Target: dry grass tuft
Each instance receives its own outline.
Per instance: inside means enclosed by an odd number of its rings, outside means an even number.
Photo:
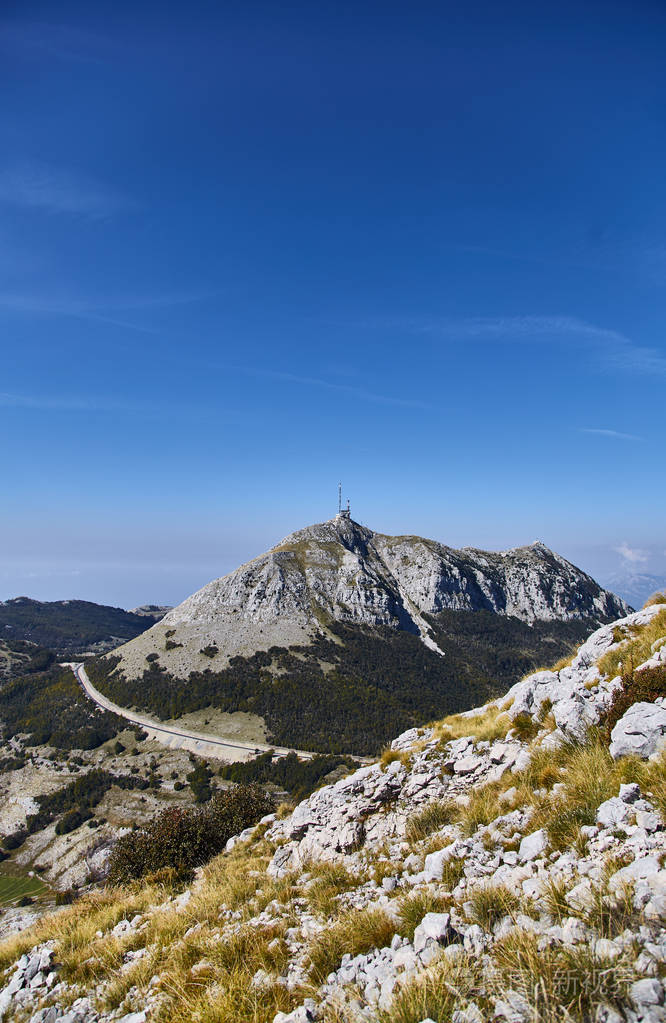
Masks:
[[[505,938],[497,942],[494,949],[494,959],[500,973],[493,982],[498,995],[509,988],[519,993],[529,1005],[532,1019],[541,1023],[559,1023],[563,1020],[593,1020],[596,1005],[602,1002],[613,1004],[626,997],[627,988],[633,977],[631,958],[627,953],[613,960],[597,957],[588,945],[580,945],[572,948],[556,947],[539,949],[535,936],[515,930]]]
[[[411,762],[412,752],[403,750],[403,751],[394,750],[388,747],[382,751],[379,761],[382,770],[385,770],[392,763],[398,761],[408,768]]]
[[[336,922],[313,939],[308,949],[310,977],[317,983],[322,983],[328,975],[339,966],[343,955],[347,952],[351,955],[365,954],[374,948],[382,948],[388,946],[395,932],[395,926],[386,913],[378,909],[350,910],[339,917]]]
[[[339,905],[336,901],[336,897],[342,892],[351,888],[359,882],[340,863],[320,863],[310,868],[310,872],[314,875],[313,879],[306,889],[306,897],[311,910],[326,917],[334,915]]]
[[[406,830],[406,840],[411,843],[422,841],[434,832],[458,819],[459,809],[455,803],[448,801],[435,800],[428,803],[408,820]]]
[[[485,931],[492,931],[495,925],[506,916],[514,917],[520,909],[520,899],[509,889],[504,885],[483,884],[475,888],[469,896],[471,904],[471,917],[474,922],[479,924]]]
[[[456,1007],[463,1008],[470,999],[474,997],[475,989],[480,983],[479,969],[477,963],[471,957],[464,955],[455,963],[441,960],[417,979],[402,985],[388,1010],[380,1011],[377,1018],[379,1023],[419,1023],[426,1019],[449,1021]]]
[[[497,706],[491,705],[486,708],[483,713],[468,716],[463,714],[451,715],[433,725],[435,737],[445,742],[464,737],[472,736],[479,741],[492,741],[505,737],[512,725],[511,721],[506,714],[501,712]]]
[[[410,941],[413,940],[415,929],[421,922],[426,914],[430,912],[446,912],[450,906],[450,900],[429,890],[422,890],[403,897],[399,903],[399,910],[400,918],[399,933],[404,937],[408,937]]]
[[[619,675],[630,675],[636,667],[645,662],[652,654],[652,644],[666,635],[666,607],[647,624],[643,626],[622,628],[617,638],[622,640],[619,646],[607,651],[598,662],[598,667],[601,674],[613,678]]]

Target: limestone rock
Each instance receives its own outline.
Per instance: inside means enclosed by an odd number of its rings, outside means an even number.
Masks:
[[[666,744],[666,708],[655,704],[640,702],[632,705],[615,725],[611,733],[610,753],[614,759],[627,755],[634,755],[646,759],[658,753]]]
[[[544,829],[540,829],[524,837],[521,842],[518,855],[520,859],[524,862],[532,860],[541,855],[547,848],[549,843],[547,834]]]

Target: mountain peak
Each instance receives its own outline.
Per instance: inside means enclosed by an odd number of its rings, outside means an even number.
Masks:
[[[416,634],[429,649],[440,654],[433,630],[436,616],[459,612],[485,611],[524,622],[605,622],[625,614],[629,606],[540,542],[501,553],[468,548],[457,550],[418,536],[390,536],[375,532],[342,512],[325,522],[312,524],[288,535],[271,549],[227,575],[213,581],[169,612],[158,626],[122,650],[134,649],[132,670],[144,665],[153,635],[163,663],[177,673],[210,666],[201,651],[216,646],[227,659],[277,647],[308,645],[330,627],[345,626],[380,627]],[[165,631],[177,630],[179,638],[164,649]]]
[[[348,549],[353,550],[366,544],[375,535],[373,531],[357,522],[342,512],[331,519],[324,522],[310,525],[288,535],[270,550],[276,551],[299,544],[310,542],[321,543],[338,543]]]

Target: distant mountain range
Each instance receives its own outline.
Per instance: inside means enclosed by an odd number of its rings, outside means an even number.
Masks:
[[[158,621],[163,616],[165,609],[155,607],[139,608],[134,612],[81,600],[68,600],[44,602],[21,596],[0,603],[0,639],[8,642],[25,641],[52,650],[59,656],[77,656],[83,653],[95,652],[100,653],[114,648],[134,638]]]
[[[598,624],[626,615],[629,605],[541,543],[497,553],[468,548],[459,551],[416,536],[390,537],[361,526],[343,513],[330,521],[297,531],[267,552],[192,595],[158,623],[91,668],[97,684],[118,702],[141,707],[165,717],[212,705],[226,711],[243,710],[262,716],[276,743],[345,753],[371,751],[398,729],[474,705],[480,698],[508,687],[523,674],[566,653]]]
[[[650,596],[657,592],[666,592],[666,575],[658,575],[628,571],[620,571],[605,577],[605,584],[628,601],[632,605],[638,608],[642,606]]]

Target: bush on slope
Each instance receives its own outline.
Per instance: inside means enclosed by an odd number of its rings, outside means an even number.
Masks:
[[[239,833],[273,810],[274,805],[271,797],[258,786],[241,786],[215,795],[204,807],[186,808],[170,808],[157,815],[143,828],[126,834],[119,839],[112,852],[109,865],[109,883],[124,883],[169,867],[180,876],[187,876],[194,868],[202,865],[223,850],[229,838]]]

